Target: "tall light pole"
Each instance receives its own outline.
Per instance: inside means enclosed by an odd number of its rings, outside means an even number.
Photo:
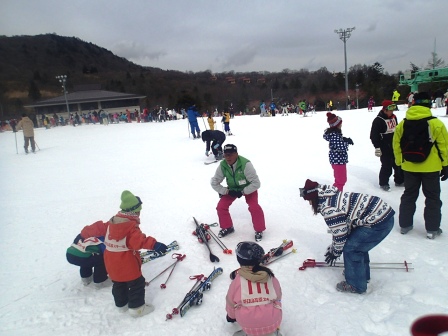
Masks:
[[[359,103],[358,99],[359,87],[360,84],[356,83],[356,105],[358,110],[359,108]]]
[[[67,98],[66,84],[67,76],[65,75],[60,75],[55,78],[58,79],[62,85],[63,91],[64,91],[64,95],[66,103],[67,110],[68,116],[67,116],[69,119],[70,113],[69,106]]]
[[[348,105],[348,81],[347,64],[346,43],[346,41],[350,38],[351,34],[351,32],[355,30],[355,27],[352,28],[348,28],[344,29],[340,28],[339,30],[334,30],[334,32],[338,34],[340,39],[343,41],[344,45],[344,49],[345,69],[345,81],[346,101],[346,109]]]

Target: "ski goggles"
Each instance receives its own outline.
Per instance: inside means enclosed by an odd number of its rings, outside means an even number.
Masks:
[[[396,105],[394,104],[390,104],[392,105],[387,106],[387,110],[392,111],[394,111],[396,109]]]

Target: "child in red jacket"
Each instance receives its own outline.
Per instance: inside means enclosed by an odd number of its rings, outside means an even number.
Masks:
[[[154,306],[145,303],[145,279],[142,274],[141,269],[141,263],[140,255],[138,250],[143,249],[155,250],[156,252],[163,253],[167,253],[167,245],[157,242],[153,237],[144,235],[140,229],[140,212],[142,208],[142,202],[139,197],[134,196],[130,191],[124,190],[121,196],[121,210],[106,223],[100,222],[87,226],[80,232],[83,237],[105,236],[104,243],[106,247],[104,254],[105,265],[110,278],[113,282],[112,294],[114,295],[115,304],[120,310],[125,311],[129,308],[129,312],[131,316],[136,317],[142,316],[154,311]]]

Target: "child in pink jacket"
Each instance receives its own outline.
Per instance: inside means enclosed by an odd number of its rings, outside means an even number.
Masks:
[[[236,249],[237,259],[241,267],[229,287],[226,300],[227,321],[232,323],[237,322],[244,329],[234,333],[234,336],[281,336],[279,329],[282,319],[282,313],[281,300],[282,294],[281,287],[277,279],[269,268],[260,265],[264,252],[263,248],[255,242],[240,242]]]

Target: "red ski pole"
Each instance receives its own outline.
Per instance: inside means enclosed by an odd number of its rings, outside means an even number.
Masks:
[[[176,257],[174,253],[172,257],[173,259],[175,258],[177,259],[172,266],[172,268],[165,282],[160,285],[161,288],[164,289],[166,288],[166,284],[171,276],[178,262],[183,260],[186,256],[187,255],[182,255],[178,254]]]
[[[166,268],[153,278],[149,281],[145,282],[145,285],[148,286],[149,286],[149,284],[164,273],[171,268],[175,266],[175,265],[178,261],[182,261],[186,256],[187,255],[182,255],[177,253],[173,253],[172,257],[173,259],[177,259],[175,262]]]

